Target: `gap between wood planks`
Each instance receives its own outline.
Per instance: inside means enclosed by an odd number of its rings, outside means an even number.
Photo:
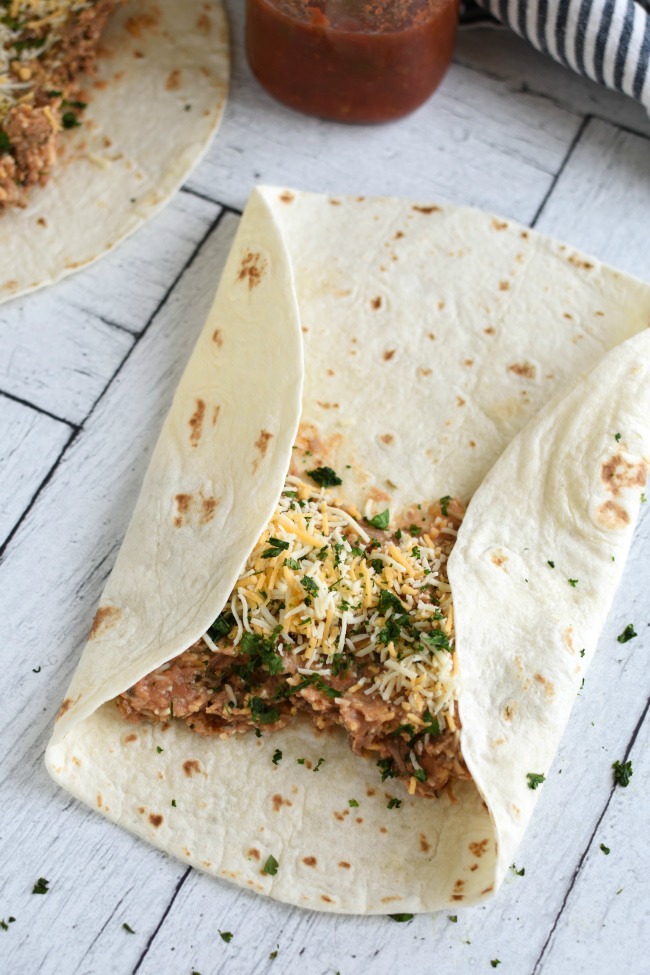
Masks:
[[[156,937],[168,915],[174,903],[176,898],[193,868],[188,867],[185,872],[177,882],[172,895],[166,907],[163,912],[159,921],[147,942],[146,946],[132,972],[132,975],[136,975],[147,955]]]
[[[134,341],[86,415],[83,421],[78,427],[53,415],[29,402],[7,394],[3,394],[38,412],[45,413],[52,418],[68,424],[72,431],[68,440],[51,468],[35,491],[27,505],[0,547],[0,562],[1,564],[13,539],[71,446],[123,368],[141,339],[146,334],[154,320],[165,305],[182,277],[192,264],[207,240],[218,227],[224,215],[229,212],[236,212],[222,205],[220,211],[207,229],[186,261],[177,273],[152,312],[138,336],[134,334]]]
[[[555,932],[561,916],[583,867],[584,862],[591,847],[597,832],[608,809],[617,787],[615,781],[610,788],[610,792],[601,813],[585,846],[574,871],[557,914],[530,975],[538,975],[542,963],[548,947]],[[650,699],[649,697],[634,729],[626,748],[623,758],[623,763],[627,761],[650,709]]]

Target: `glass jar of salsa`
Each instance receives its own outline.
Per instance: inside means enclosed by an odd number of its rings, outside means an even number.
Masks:
[[[327,119],[355,123],[377,123],[399,118],[420,106],[438,86],[451,60],[456,31],[458,0],[247,0],[246,49],[252,71],[269,93],[292,108]]]

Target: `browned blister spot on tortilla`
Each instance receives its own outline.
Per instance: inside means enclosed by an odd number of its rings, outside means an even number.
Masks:
[[[608,500],[600,505],[597,509],[597,519],[599,524],[603,527],[609,530],[622,530],[627,527],[630,521],[629,513],[620,505],[612,500]]]
[[[292,801],[283,797],[279,794],[274,794],[272,797],[273,810],[278,813],[282,806],[285,805],[289,807],[293,805]]]
[[[182,81],[182,73],[180,69],[174,69],[169,74],[165,83],[165,87],[167,91],[176,91],[181,87]]]
[[[483,890],[482,889],[481,894],[485,894],[489,893],[494,889],[494,885],[490,885]]]
[[[334,903],[334,901],[327,895],[322,894],[320,899],[327,903]]]
[[[389,350],[385,350],[383,354],[383,358],[385,361],[389,361],[394,357],[396,353],[396,349],[387,349]]]
[[[519,363],[514,363],[508,366],[508,370],[516,375],[526,379],[533,380],[536,378],[536,367],[531,363],[527,361]]]
[[[506,291],[510,289],[510,283],[506,280],[501,280],[499,283],[499,290],[502,291]]]
[[[506,572],[505,565],[509,560],[507,555],[501,550],[496,550],[498,551],[493,552],[491,558],[492,564]]]
[[[378,310],[382,305],[382,300],[381,296],[377,296],[370,300],[371,306],[374,310]]]
[[[573,626],[568,626],[564,631],[562,636],[564,644],[571,653],[575,655],[575,648],[573,642]]]
[[[94,639],[103,634],[114,626],[121,617],[122,613],[118,607],[106,605],[98,607],[88,636],[88,640]]]
[[[430,844],[427,839],[426,835],[423,833],[419,833],[419,842],[421,851],[425,853],[429,852],[431,848]]]
[[[98,793],[96,799],[96,803],[98,808],[102,808],[103,803],[103,799],[101,793]]]
[[[216,426],[220,413],[221,406],[217,405],[213,407],[212,416],[212,426]]]
[[[494,230],[501,231],[507,229],[509,225],[507,221],[503,221],[496,218],[493,218],[491,222],[492,227]]]
[[[138,736],[135,734],[129,734],[124,737],[124,742],[127,743],[132,742],[137,740]]]
[[[534,680],[543,687],[544,693],[548,700],[552,700],[555,695],[555,688],[552,682],[547,679],[541,673],[537,672],[534,675]]]
[[[457,901],[461,901],[465,898],[463,894],[453,894],[452,896],[452,900]]]
[[[260,851],[255,848],[250,848],[248,851],[248,857],[258,860],[260,859]]]
[[[343,869],[350,869],[351,867],[350,863],[346,861],[339,861],[338,866]]]
[[[344,821],[345,817],[350,814],[348,810],[341,812],[335,810],[333,813],[334,817],[339,821]]]
[[[502,712],[503,720],[510,722],[514,717],[516,713],[517,709],[517,705],[515,701],[510,701],[504,705]]]
[[[433,371],[429,368],[424,368],[422,367],[417,370],[418,374],[419,375],[423,377],[427,377],[431,375]]]
[[[394,437],[391,433],[387,433],[379,436],[381,437],[379,438],[384,444],[389,445],[394,442]]]
[[[255,446],[263,457],[265,456],[268,448],[268,444],[274,435],[264,429],[261,429],[260,435],[258,439],[255,443]]]
[[[197,760],[186,760],[183,764],[183,768],[184,772],[187,777],[191,777],[195,774],[200,774],[202,770],[200,762]]]
[[[334,402],[317,400],[317,405],[323,409],[327,410],[332,409],[340,409],[340,402]]]
[[[146,30],[150,30],[157,26],[160,20],[161,14],[160,9],[156,7],[152,7],[151,9],[140,14],[130,17],[126,22],[124,26],[127,32],[133,37],[139,38],[142,37]]]
[[[458,407],[462,407],[466,404],[466,400],[460,396],[457,396],[457,403]]]
[[[201,865],[207,869],[208,869],[212,866],[212,862],[208,860],[201,860]]]
[[[163,815],[153,813],[149,815],[149,821],[155,828],[159,828],[163,821]]]
[[[469,368],[473,366],[474,362],[474,360],[470,358],[467,358],[463,360],[463,365]]]
[[[305,865],[314,868],[317,864],[317,858],[313,856],[309,856],[305,857],[304,856],[302,861]]]
[[[608,492],[617,497],[623,489],[632,488],[643,488],[646,483],[648,472],[648,465],[643,459],[632,463],[626,460],[621,453],[617,453],[602,464],[601,473],[601,478]]]
[[[589,270],[593,269],[594,266],[592,262],[587,261],[581,258],[576,254],[572,254],[568,259],[569,263],[580,269]]]
[[[294,194],[287,190],[280,194],[279,198],[283,203],[288,204],[294,201]]]
[[[411,209],[417,212],[428,215],[432,213],[441,211],[441,207],[434,205],[425,206],[419,205],[412,205]]]
[[[220,349],[223,345],[223,339],[222,334],[220,329],[216,329],[213,333],[212,338],[213,343]]]
[[[185,845],[182,849],[183,854],[187,857],[191,857],[191,852]]]
[[[196,22],[196,29],[200,32],[204,34],[210,34],[212,29],[212,23],[210,17],[208,17],[206,13],[201,13]]]
[[[207,524],[214,516],[217,505],[217,501],[213,496],[208,498],[202,498],[202,505],[201,524]]]
[[[373,797],[376,793],[376,789],[372,788],[373,787],[369,787],[366,789],[366,793],[368,797]]]
[[[77,697],[76,699],[66,698],[62,704],[57,715],[56,720],[59,720],[76,702],[79,698]]]
[[[249,292],[258,286],[267,270],[268,262],[259,252],[247,251],[242,259],[237,280],[248,282]]]
[[[472,872],[477,870],[479,866],[476,862],[475,864],[474,864],[470,867],[470,871],[472,871]]]
[[[471,842],[469,845],[469,849],[473,856],[479,859],[487,850],[489,843],[489,839],[485,839],[477,842]],[[462,886],[462,882],[457,881],[455,886]]]
[[[195,410],[188,422],[190,427],[190,444],[194,449],[198,444],[201,438],[206,406],[205,401],[197,397]]]

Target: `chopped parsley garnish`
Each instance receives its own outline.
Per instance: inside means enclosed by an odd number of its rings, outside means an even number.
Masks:
[[[220,614],[207,631],[209,636],[214,640],[217,641],[227,636],[232,628],[235,624],[235,617],[231,612],[225,611]]]
[[[525,874],[525,868],[522,868],[518,871],[514,862],[511,866],[512,871],[518,876],[524,876]]]
[[[385,530],[388,528],[390,517],[389,510],[385,508],[385,510],[369,519],[365,519],[368,525],[380,530]]]
[[[409,527],[409,532],[411,536],[415,537],[421,534],[421,530],[422,530],[419,526],[415,524],[411,524]]]
[[[418,781],[423,783],[427,781],[427,774],[424,768],[421,768],[414,770],[413,775],[416,779]]]
[[[608,847],[603,843],[600,844],[600,849],[605,855],[609,855],[611,851],[609,847]]]
[[[315,580],[311,577],[304,575],[300,581],[303,588],[314,596],[318,596],[320,591],[318,585]]]
[[[171,802],[171,806],[175,808],[177,807],[176,799],[172,799]]]
[[[389,758],[381,759],[377,762],[377,766],[381,771],[381,780],[382,782],[389,778],[395,777],[396,773],[393,770],[393,761]]]
[[[395,921],[402,923],[411,921],[415,915],[407,913],[399,913],[397,914],[390,914],[389,917]]]
[[[300,758],[296,760],[298,764],[304,765],[305,763],[305,758]]]
[[[394,534],[395,539],[398,541],[402,540],[401,539],[403,534],[401,529],[398,529]]]
[[[174,718],[174,716],[173,699],[170,699],[170,703],[169,712],[171,718]]]
[[[438,736],[440,733],[440,726],[437,718],[433,718],[428,710],[424,710],[423,719],[429,723],[422,729],[422,734],[428,733],[434,736]]]
[[[4,130],[0,129],[0,153],[6,153],[11,151],[12,145],[7,134]]]
[[[423,634],[423,639],[433,646],[438,647],[444,650],[451,652],[452,649],[447,636],[442,630],[435,630],[429,633]]]
[[[390,589],[382,589],[379,596],[378,607],[379,612],[385,616],[389,609],[391,608],[400,613],[403,613],[404,608],[399,598]]]
[[[265,559],[269,558],[273,558],[289,548],[289,542],[271,536],[269,539],[269,548],[265,549],[261,554],[261,557]]]
[[[229,944],[233,937],[233,933],[228,931],[223,931],[219,930],[219,934],[222,940]]]
[[[45,895],[49,890],[49,881],[41,876],[34,885],[32,892],[34,894]]]
[[[67,111],[63,113],[61,120],[64,129],[70,129],[81,126],[76,114],[72,111]]]
[[[269,954],[269,960],[274,960],[276,959],[278,954],[278,950],[276,949]]]
[[[547,564],[552,568],[555,568],[555,562],[551,560],[547,560]]]
[[[321,767],[325,762],[324,758],[320,757],[316,765],[312,771],[315,772],[319,771]]]
[[[273,857],[274,856],[270,854],[264,865],[262,872],[271,876],[276,876],[278,868],[279,865],[277,860]]]
[[[527,780],[528,788],[532,790],[536,790],[540,784],[542,784],[545,780],[545,775],[538,773],[527,773]]]
[[[310,471],[306,471],[307,475],[317,484],[321,487],[327,487],[336,486],[342,484],[342,480],[331,467],[322,466]]]
[[[269,707],[263,699],[258,697],[251,697],[249,703],[251,714],[253,721],[262,724],[272,724],[277,722],[280,718],[280,713],[278,709],[274,707]]]
[[[457,923],[458,919],[458,915],[448,915],[448,920],[453,923]]]
[[[262,733],[259,728],[256,728],[255,730],[255,734],[257,738],[261,738],[262,737]]]
[[[387,809],[399,808],[402,804],[402,800],[395,797],[391,797],[387,804]]]
[[[355,799],[349,799],[348,802],[349,806],[353,808],[358,808],[359,804],[357,800]]]
[[[578,579],[572,579],[570,578],[566,581],[568,581],[569,585],[573,587],[574,588],[576,587],[579,581]]]
[[[585,653],[585,649],[584,648],[580,650],[580,656],[583,657],[584,657]]]
[[[136,934],[135,930],[131,928],[131,927],[128,923],[124,922],[121,927],[127,932],[131,934]]]
[[[452,496],[444,496],[439,499],[442,514],[446,517],[448,516],[448,506],[452,499]]]
[[[336,677],[340,675],[346,673],[350,665],[350,660],[348,656],[342,653],[334,653],[331,667],[332,675]]]
[[[263,637],[259,634],[244,632],[239,645],[243,653],[248,654],[251,658],[250,663],[241,668],[239,675],[245,678],[251,676],[251,671],[257,666],[263,666],[272,677],[282,673],[284,669],[283,657],[275,651],[275,642],[279,635],[280,628],[276,627],[269,638]]]
[[[502,963],[499,959],[492,959],[490,963],[492,968],[498,968],[496,967]]]
[[[383,571],[384,567],[384,563],[382,559],[375,558],[370,561],[371,566],[378,575]]]
[[[622,433],[618,432],[614,435],[614,439],[615,439],[617,443],[620,442],[621,438],[621,434]]]
[[[277,748],[274,752],[272,759],[273,764],[277,766],[282,759],[283,755],[282,751]]]
[[[618,760],[613,763],[612,767],[614,771],[615,784],[619,785],[622,787],[627,787],[633,772],[631,761],[624,762],[622,763]]]
[[[159,754],[163,752],[163,748],[162,747],[158,745],[156,748],[157,753]]]
[[[645,493],[642,493],[640,497],[640,500],[642,504],[643,504],[647,503],[647,499]]]
[[[638,636],[636,632],[632,623],[631,623],[626,626],[624,630],[617,638],[619,643],[623,644],[634,638]]]

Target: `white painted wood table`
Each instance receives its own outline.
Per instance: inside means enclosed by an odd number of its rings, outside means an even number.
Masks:
[[[484,28],[462,34],[452,68],[436,98],[407,120],[380,128],[348,128],[303,118],[270,101],[251,79],[242,54],[241,4],[232,0],[234,66],[232,92],[224,123],[205,161],[165,211],[115,253],[59,285],[0,307],[0,658],[2,663],[0,853],[0,947],[0,973],[136,973],[282,973],[457,973],[489,971],[497,958],[502,973],[641,973],[650,970],[650,858],[647,823],[650,764],[650,516],[642,518],[620,592],[518,860],[526,876],[511,875],[497,898],[484,908],[459,910],[454,924],[445,912],[400,924],[383,917],[356,918],[313,914],[277,904],[201,875],[121,831],[53,786],[41,761],[46,740],[130,515],[158,429],[209,305],[244,202],[255,181],[337,192],[398,194],[476,204],[538,227],[646,279],[650,278],[650,123],[641,108],[568,73],[513,36]],[[631,758],[635,771],[628,789],[613,788],[611,763]],[[632,621],[640,636],[624,645],[615,638]],[[32,895],[32,885],[42,875],[50,881],[47,896]],[[234,933],[229,944],[220,939],[219,930]]]

